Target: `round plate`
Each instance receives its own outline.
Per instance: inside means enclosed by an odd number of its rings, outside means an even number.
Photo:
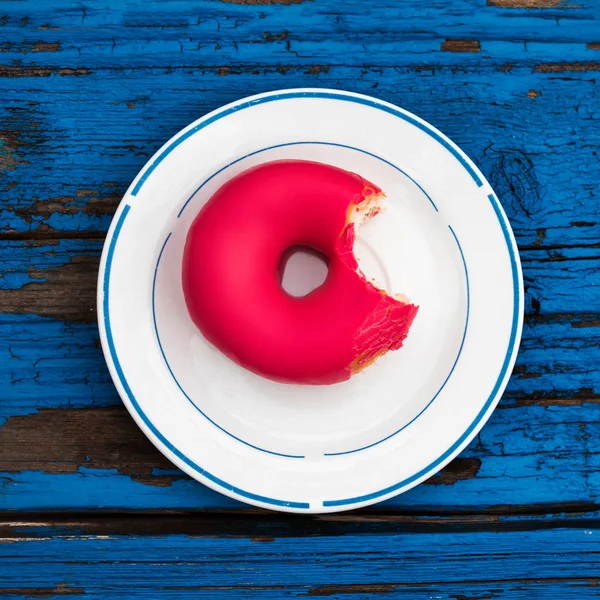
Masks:
[[[505,388],[515,360],[522,328],[523,306],[522,277],[517,249],[507,218],[491,188],[477,168],[456,145],[429,124],[396,106],[366,96],[331,90],[301,89],[268,93],[234,102],[192,123],[161,148],[137,176],[121,202],[106,240],[100,268],[98,298],[101,341],[110,371],[122,399],[142,430],[171,461],[203,484],[241,501],[276,510],[317,513],[350,509],[382,501],[415,486],[438,471],[467,445],[488,419]],[[389,293],[405,292],[421,308],[403,348],[387,355],[348,382],[329,386],[301,386],[273,383],[237,366],[204,340],[187,315],[181,284],[181,259],[187,229],[202,206],[225,181],[255,164],[282,158],[307,159],[332,164],[357,173],[381,187],[388,197],[387,211],[360,228],[357,246],[362,268],[385,285]]]

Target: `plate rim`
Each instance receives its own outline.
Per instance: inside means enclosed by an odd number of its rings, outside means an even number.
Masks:
[[[405,109],[370,96],[341,90],[318,88],[292,88],[272,91],[246,97],[220,107],[194,121],[173,136],[155,152],[138,173],[123,196],[109,228],[103,248],[98,277],[97,295],[98,321],[102,350],[112,379],[121,399],[140,428],[155,446],[171,461],[193,478],[212,489],[244,503],[274,510],[302,513],[324,513],[358,508],[386,500],[410,489],[436,473],[461,452],[479,432],[497,405],[506,387],[517,356],[522,333],[524,311],[522,270],[515,238],[506,214],[487,180],[469,157],[453,142],[433,126]],[[296,502],[270,498],[238,488],[203,469],[182,452],[164,436],[144,412],[132,392],[118,360],[111,333],[108,305],[111,262],[121,228],[131,207],[127,202],[128,197],[135,197],[154,170],[169,153],[186,139],[211,123],[230,114],[261,103],[296,98],[314,98],[338,101],[351,101],[384,111],[405,120],[428,133],[455,156],[480,188],[487,185],[488,197],[497,216],[509,254],[513,284],[513,314],[509,342],[502,368],[490,395],[470,425],[447,450],[418,472],[391,486],[360,496],[335,500],[322,500],[322,506],[314,506],[307,502]]]

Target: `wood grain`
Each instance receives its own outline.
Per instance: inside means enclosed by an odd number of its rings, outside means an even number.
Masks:
[[[13,313],[31,313],[68,321],[95,321],[96,282],[98,269],[98,258],[94,256],[76,256],[68,263],[57,268],[40,271],[30,268],[27,274],[31,281],[16,289],[0,289],[0,312],[7,314]]]
[[[66,321],[95,322],[95,295],[98,267],[103,241],[94,239],[74,240],[0,240],[0,252],[4,258],[0,281],[0,312],[6,314],[34,314]],[[585,322],[590,323],[590,314],[597,312],[599,295],[597,290],[600,283],[600,243],[570,247],[555,247],[546,244],[543,235],[537,235],[538,244],[520,250],[524,276],[526,299],[525,313],[530,317],[570,314],[572,323],[578,321],[577,314],[586,315]]]
[[[0,430],[0,469],[5,473],[35,471],[49,475],[78,473],[80,469],[91,470],[113,470],[136,481],[155,486],[170,486],[174,481],[188,478],[174,469],[173,465],[161,454],[139,430],[123,406],[66,410],[42,409],[31,415],[9,417]],[[477,458],[458,458],[427,483],[448,485],[475,477],[481,466],[481,460]],[[170,471],[174,474],[163,474]]]
[[[76,598],[123,597],[189,597],[190,593],[206,598],[275,598],[324,597],[354,600],[369,598],[526,598],[536,597],[595,598],[600,574],[596,558],[598,527],[589,523],[582,526],[566,521],[558,528],[540,528],[534,518],[529,526],[516,531],[416,531],[397,529],[371,531],[366,538],[360,527],[327,528],[316,535],[304,535],[302,525],[292,535],[271,535],[267,525],[262,534],[254,537],[241,532],[230,537],[215,537],[211,532],[186,535],[95,535],[79,528],[76,520],[69,524],[14,525],[17,536],[4,538],[5,543],[0,545],[0,567],[4,574],[1,586],[16,597],[60,590]]]
[[[0,235],[6,239],[29,232],[35,237],[60,234],[84,236],[106,231],[119,199],[147,159],[167,139],[202,114],[244,94],[288,86],[346,87],[401,104],[432,122],[462,146],[488,177],[506,210],[521,246],[539,244],[558,245],[597,243],[599,222],[596,207],[600,164],[595,153],[600,141],[598,128],[591,127],[599,99],[593,71],[568,71],[573,66],[552,62],[552,71],[542,73],[517,66],[508,71],[453,72],[454,67],[422,65],[424,69],[331,67],[315,73],[316,67],[291,68],[283,75],[271,70],[255,75],[252,70],[230,67],[225,78],[208,69],[177,70],[168,76],[164,71],[135,70],[124,78],[121,72],[104,71],[85,77],[36,79],[36,86],[22,79],[12,82],[10,98],[2,97],[6,89],[0,86],[0,124],[2,174],[0,178],[2,227]],[[97,128],[89,118],[90,98],[101,108],[102,128]],[[180,99],[192,87],[201,91],[182,106]],[[45,103],[29,105],[31,98],[45,97]],[[163,84],[166,76],[170,77],[168,89]],[[567,141],[562,136],[562,131],[570,131]],[[68,116],[60,113],[68,105]]]
[[[487,5],[503,8],[509,8],[516,9],[520,8],[529,9],[554,8],[558,7],[563,8],[581,8],[581,5],[573,3],[565,2],[565,0],[487,0]]]
[[[3,43],[0,62],[9,85],[0,87],[0,148],[3,237],[74,235],[105,232],[117,202],[141,166],[166,139],[206,112],[246,94],[284,87],[308,86],[346,88],[396,102],[435,124],[462,146],[489,177],[508,213],[522,247],[538,242],[542,231],[548,244],[591,243],[597,242],[596,185],[600,175],[598,128],[591,127],[598,104],[595,10],[591,2],[557,4],[554,8],[519,11],[463,0],[445,10],[432,0],[409,7],[389,1],[378,3],[367,17],[359,3],[336,2],[254,6],[212,2],[131,5],[123,10],[93,4],[85,10],[61,0],[49,15],[42,2],[23,3],[3,2]],[[464,40],[481,52],[444,52],[443,43]],[[91,106],[102,128],[89,118]],[[588,223],[573,231],[572,222]]]
[[[465,52],[469,53],[476,52],[480,52],[481,49],[480,42],[476,40],[445,40],[441,46],[441,50],[445,52]]]
[[[463,511],[435,511],[396,508],[383,512],[373,507],[341,513],[318,515],[291,515],[246,506],[245,510],[185,511],[181,510],[156,512],[130,510],[125,512],[110,511],[44,512],[3,512],[0,521],[0,541],[11,542],[23,537],[32,540],[45,538],[76,535],[81,537],[128,536],[186,535],[192,537],[225,536],[251,539],[256,542],[270,542],[278,538],[315,537],[337,537],[347,535],[426,533],[499,533],[552,530],[562,526],[574,529],[595,529],[600,515],[597,507],[581,505],[558,506],[555,510],[533,510],[527,506],[515,505],[509,508],[489,509],[472,515]]]

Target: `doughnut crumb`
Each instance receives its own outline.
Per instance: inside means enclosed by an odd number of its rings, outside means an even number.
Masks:
[[[365,185],[362,195],[353,202],[347,211],[347,224],[336,247],[340,256],[349,267],[356,271],[367,287],[381,294],[381,299],[374,309],[367,317],[355,334],[354,343],[355,357],[348,368],[352,375],[359,373],[389,351],[398,349],[402,346],[418,309],[403,292],[389,295],[383,286],[379,285],[373,280],[369,281],[360,267],[354,252],[354,245],[358,228],[364,223],[385,211],[386,194],[370,185]]]

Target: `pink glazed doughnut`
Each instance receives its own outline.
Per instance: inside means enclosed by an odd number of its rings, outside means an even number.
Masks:
[[[196,217],[188,233],[183,257],[182,280],[185,299],[191,318],[206,339],[236,363],[259,375],[280,382],[299,384],[332,384],[346,380],[372,363],[386,352],[401,348],[419,307],[387,294],[365,278],[353,253],[356,226],[362,220],[374,217],[379,211],[378,203],[384,196],[378,187],[355,174],[326,164],[296,160],[282,160],[263,164],[245,171],[224,184],[210,199]],[[281,287],[280,262],[287,249],[300,245],[316,249],[329,259],[329,270],[324,283],[304,297],[292,297]]]

